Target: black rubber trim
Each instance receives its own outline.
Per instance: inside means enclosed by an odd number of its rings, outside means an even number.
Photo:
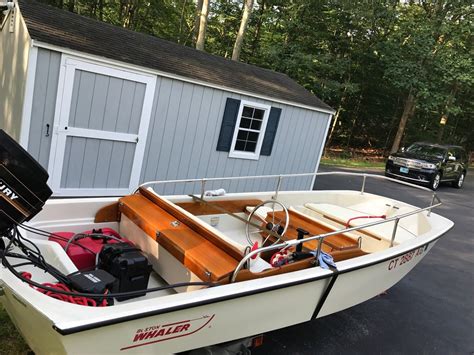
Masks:
[[[426,243],[403,252],[386,257],[386,258],[340,271],[334,272],[328,275],[324,275],[287,283],[250,291],[243,292],[211,299],[163,309],[140,313],[109,320],[102,321],[64,329],[59,328],[55,325],[51,326],[55,330],[62,335],[69,335],[106,326],[122,323],[129,321],[173,312],[215,303],[223,302],[237,298],[244,297],[271,291],[290,287],[324,279],[333,277],[337,275],[361,269],[385,262],[419,248],[424,247],[437,240],[449,231],[452,227],[441,235],[433,239]]]
[[[326,288],[314,311],[312,316],[311,319],[312,320],[316,319],[325,302],[337,279],[339,274],[338,273],[335,269],[334,274],[334,275],[331,279],[328,286]]]

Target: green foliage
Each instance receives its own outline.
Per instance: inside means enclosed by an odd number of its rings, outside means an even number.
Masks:
[[[405,1],[383,0],[369,2],[332,0],[256,0],[242,49],[241,60],[287,74],[336,109],[338,113],[338,121],[331,145],[366,146],[388,149],[392,143],[408,93],[414,95],[416,103],[415,113],[408,123],[403,141],[406,144],[419,139],[436,141],[440,135],[440,119],[444,114],[449,118],[441,140],[446,143],[458,143],[474,150],[473,88],[474,80],[473,49],[473,5],[469,2],[454,0],[417,0]],[[190,0],[43,0],[57,6],[105,21],[191,46],[196,4]],[[242,13],[243,0],[211,0],[206,43],[206,51],[230,59]]]

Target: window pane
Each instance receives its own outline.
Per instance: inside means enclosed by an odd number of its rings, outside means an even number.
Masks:
[[[246,146],[245,147],[245,151],[250,152],[255,152],[256,148],[256,142],[247,142]]]
[[[246,106],[244,106],[242,114],[242,116],[252,118],[253,116],[254,108]]]
[[[244,151],[245,149],[245,145],[246,141],[241,140],[237,140],[235,146],[235,150],[237,150]]]
[[[253,117],[258,119],[263,120],[264,113],[265,111],[260,109],[256,109],[255,108]]]
[[[251,127],[250,127],[251,129],[260,130],[261,125],[262,121],[256,120],[252,120]]]
[[[251,119],[243,118],[242,118],[240,123],[240,127],[243,128],[250,128],[251,123]]]
[[[248,132],[249,131],[239,130],[237,138],[239,140],[247,140]]]
[[[247,140],[253,142],[257,142],[259,134],[256,132],[249,132],[248,135]]]

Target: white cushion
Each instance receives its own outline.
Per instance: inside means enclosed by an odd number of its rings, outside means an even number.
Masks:
[[[344,207],[336,205],[324,203],[306,203],[304,207],[321,214],[344,224],[352,218],[366,215],[370,215],[367,213],[363,213]],[[386,240],[391,240],[394,225],[394,221],[364,228],[364,230],[373,235]],[[399,243],[414,237],[414,235],[398,225],[395,241]],[[381,218],[362,218],[353,220],[350,222],[350,226],[360,226],[369,223],[384,220]],[[381,216],[384,213],[380,213]]]

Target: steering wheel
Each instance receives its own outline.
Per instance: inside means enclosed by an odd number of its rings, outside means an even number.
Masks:
[[[248,242],[251,247],[254,243],[250,237],[251,233],[252,234],[271,231],[274,232],[273,235],[280,235],[277,239],[272,245],[278,243],[287,230],[289,225],[289,215],[288,210],[285,205],[278,201],[274,200],[266,200],[255,207],[249,215],[247,219],[248,223],[246,225],[246,237]],[[271,205],[272,213],[272,219],[270,223],[268,220],[266,224],[256,231],[250,232],[250,223],[257,210],[267,205]],[[285,217],[284,220],[275,217],[275,204],[281,207],[285,213]],[[269,233],[261,245],[265,245],[265,244],[272,234]]]

